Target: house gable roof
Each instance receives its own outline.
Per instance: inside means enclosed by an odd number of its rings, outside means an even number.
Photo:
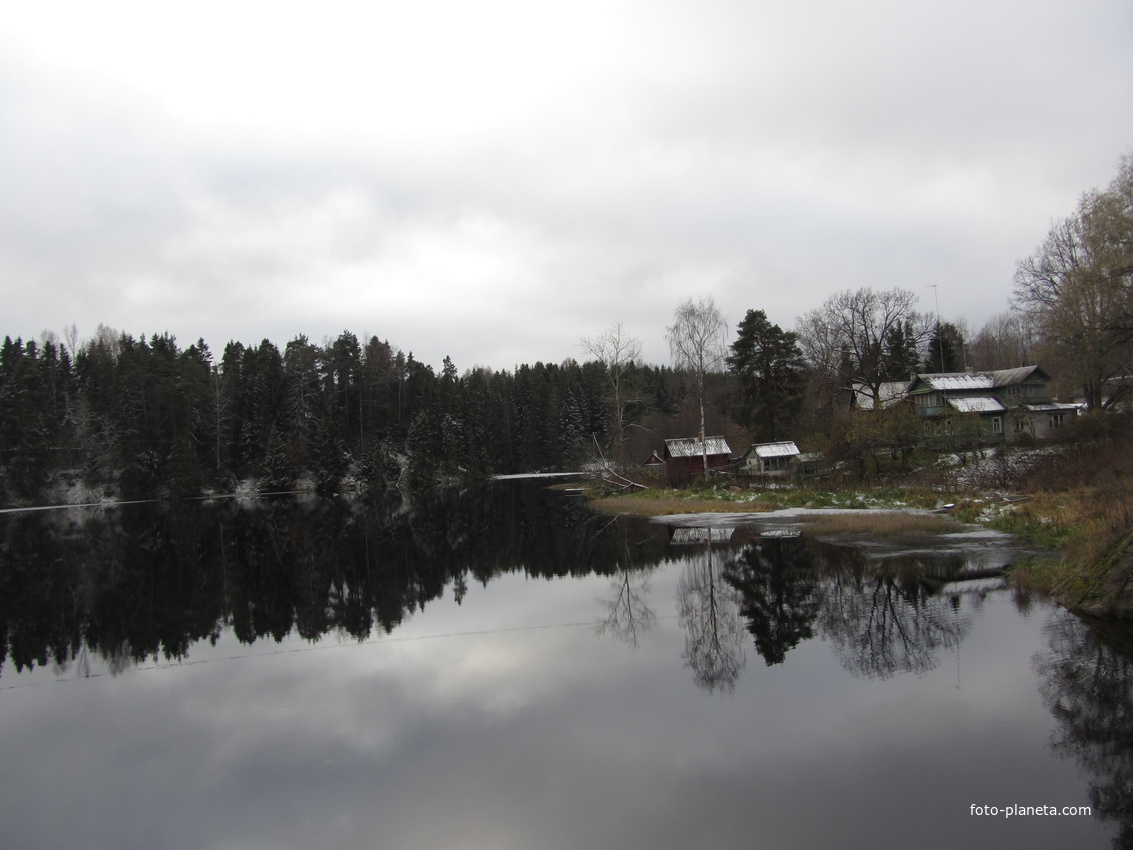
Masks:
[[[1024,383],[1030,380],[1045,382],[1050,382],[1050,377],[1040,366],[1034,365],[999,371],[989,373],[995,377],[995,387]]]
[[[955,392],[979,392],[1022,383],[1032,380],[1040,382],[1050,381],[1050,377],[1040,366],[1031,365],[1012,369],[969,373],[928,373],[916,375],[909,385],[908,392],[912,394],[934,391]]]
[[[667,457],[701,457],[705,452],[709,455],[731,455],[731,450],[723,436],[705,437],[703,444],[698,437],[671,439],[665,440],[666,452]]]

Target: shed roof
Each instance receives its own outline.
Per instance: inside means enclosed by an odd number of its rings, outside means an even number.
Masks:
[[[706,452],[708,455],[731,454],[731,450],[723,436],[705,437],[703,442],[697,437],[672,439],[666,440],[665,443],[667,452],[670,457],[699,457]]]
[[[747,454],[749,456],[754,455],[760,458],[781,457],[787,457],[799,455],[799,448],[791,441],[781,441],[761,444],[755,444],[750,447]]]

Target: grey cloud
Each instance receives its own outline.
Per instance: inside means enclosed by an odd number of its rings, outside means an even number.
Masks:
[[[1133,119],[1115,105],[1133,77],[1133,61],[1121,40],[1132,13],[1115,2],[917,6],[880,0],[858,5],[718,3],[668,7],[640,20],[629,3],[607,34],[618,60],[583,89],[553,89],[545,102],[517,104],[513,117],[459,136],[411,146],[396,133],[332,144],[207,137],[180,126],[152,103],[109,98],[85,102],[65,75],[45,84],[43,69],[23,61],[0,66],[0,126],[7,154],[0,161],[0,282],[7,304],[5,333],[28,336],[75,321],[85,334],[101,321],[135,333],[170,330],[184,341],[203,336],[216,349],[231,337],[249,342],[369,330],[436,365],[449,353],[461,367],[578,357],[576,338],[621,320],[645,340],[648,359],[665,361],[664,328],[676,303],[697,290],[713,294],[732,323],[757,306],[785,327],[840,288],[938,287],[945,314],[964,314],[975,327],[1006,307],[1014,262],[1040,242],[1051,217],[1067,213],[1081,190],[1105,182],[1133,135]]]

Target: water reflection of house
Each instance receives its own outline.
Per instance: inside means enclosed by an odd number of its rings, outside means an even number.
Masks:
[[[731,451],[723,435],[703,438],[697,437],[666,440],[664,461],[667,474],[671,481],[686,480],[697,474],[703,474],[706,456],[708,470],[723,468],[730,463]]]
[[[908,388],[909,397],[913,399],[916,415],[923,420],[923,435],[929,443],[956,437],[965,441],[1002,442],[1008,438],[1027,435],[1039,439],[1054,436],[1076,415],[1077,405],[1053,402],[1049,395],[1049,375],[1039,366],[1026,366],[1013,369],[984,372],[958,373],[930,373],[915,375]]]
[[[945,571],[926,569],[920,578],[921,584],[932,594],[976,594],[981,595],[993,590],[1000,590],[1007,586],[1007,570],[1003,567],[997,567],[978,569],[964,567]]]
[[[669,526],[669,543],[675,545],[684,544],[725,543],[730,541],[735,531],[735,527],[697,527]]]
[[[797,528],[784,527],[780,528],[768,528],[762,529],[759,533],[759,538],[780,539],[792,539],[801,537],[801,529]]]

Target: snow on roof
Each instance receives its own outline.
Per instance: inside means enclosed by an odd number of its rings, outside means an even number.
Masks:
[[[939,373],[918,376],[932,389],[946,391],[992,389],[995,385],[993,376],[989,373]]]
[[[1048,376],[1037,366],[1032,365],[1010,369],[975,373],[927,373],[916,376],[931,389],[945,391],[963,391],[989,389],[1021,383],[1025,381],[1037,372],[1040,380],[1049,380]]]
[[[1006,409],[1001,402],[993,396],[968,396],[970,397],[951,398],[947,399],[948,404],[961,413],[970,413],[1001,412]]]
[[[791,456],[799,455],[799,450],[795,444],[791,441],[776,442],[753,445],[749,450],[749,455],[753,453],[760,458]]]
[[[1069,403],[1047,402],[1049,403],[1034,403],[1023,405],[1027,410],[1038,412],[1049,412],[1078,410],[1081,406],[1073,403]]]
[[[673,439],[664,441],[670,457],[698,457],[703,455],[706,447],[707,454],[712,455],[724,454],[730,456],[731,450],[723,436],[706,437],[703,444],[698,437]]]

